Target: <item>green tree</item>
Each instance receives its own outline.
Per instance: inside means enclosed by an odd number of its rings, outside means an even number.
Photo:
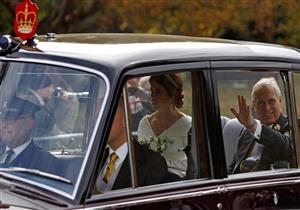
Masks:
[[[143,33],[158,33],[223,38],[248,40],[283,44],[300,47],[300,4],[299,0],[90,0],[86,1],[78,0],[31,0],[37,2],[39,7],[39,21],[38,34],[44,34],[48,32],[63,33],[98,32]],[[22,0],[2,0],[0,3],[0,32],[13,34],[13,22],[15,5]]]

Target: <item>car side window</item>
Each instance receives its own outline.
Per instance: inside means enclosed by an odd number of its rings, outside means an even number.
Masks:
[[[287,119],[284,87],[282,77],[279,72],[273,71],[256,72],[246,71],[241,72],[237,70],[229,71],[216,71],[219,99],[221,120],[223,132],[223,139],[226,158],[226,162],[229,174],[234,174],[248,172],[274,169],[281,168],[288,168],[292,166],[293,144],[290,134],[290,126]]]
[[[199,149],[195,140],[193,129],[193,97],[191,72],[180,72],[172,73],[169,72],[139,77],[130,77],[126,82],[123,95],[119,100],[108,139],[108,143],[106,147],[108,152],[107,158],[101,167],[97,180],[96,193],[103,193],[114,190],[135,187],[141,187],[174,182],[190,179],[201,178],[197,171],[200,171],[200,167],[207,168],[205,160],[200,161],[198,155]],[[117,159],[110,179],[106,180],[106,175],[110,170],[110,157],[113,152],[123,154],[127,154],[122,158]],[[136,176],[135,184],[130,177]],[[130,172],[135,171],[135,176]],[[123,149],[124,153],[119,152]]]

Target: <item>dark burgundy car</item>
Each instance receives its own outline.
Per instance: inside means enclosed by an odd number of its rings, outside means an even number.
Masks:
[[[239,209],[300,209],[300,172],[299,168],[300,152],[299,122],[300,116],[300,51],[290,47],[260,43],[215,39],[177,36],[129,34],[48,34],[22,43],[9,35],[1,37],[0,66],[0,117],[1,121],[0,182],[0,208],[49,209]],[[260,78],[275,78],[281,90],[282,113],[287,117],[289,128],[286,132],[290,139],[290,160],[282,167],[271,166],[266,169],[240,173],[231,173],[230,166],[235,157],[242,132],[245,128],[230,111],[232,107],[238,110],[237,96],[242,94],[250,105],[252,87]],[[181,77],[183,104],[175,109],[186,117],[186,122],[168,131],[168,135],[142,130],[143,123],[157,111],[157,101],[153,101],[155,89],[151,78],[174,75]],[[123,180],[118,187],[108,184],[107,188],[103,188],[98,178],[104,175],[103,165],[107,162],[108,139],[113,135],[114,121],[117,117],[119,100],[123,101],[122,112],[125,116],[123,125],[126,130],[126,148],[128,161],[126,180],[130,180],[128,187]],[[26,139],[29,130],[30,135],[28,144],[33,144],[35,149],[19,162],[10,159],[12,164],[6,163],[9,136],[16,136],[20,139]],[[136,160],[142,155],[134,149],[136,144],[144,148],[143,153],[149,159],[143,159],[141,163]],[[5,131],[5,126],[15,126],[18,119],[19,129]],[[141,184],[141,179],[146,179],[152,176],[164,178],[157,181],[153,177]],[[152,162],[152,167],[145,174],[140,173]],[[15,151],[16,156],[26,150],[25,146]],[[28,123],[29,112],[31,114],[30,129],[26,130]],[[17,104],[16,99],[24,101],[24,107]],[[26,108],[28,103],[32,103],[33,111]],[[11,107],[17,108],[17,114],[13,114]],[[122,162],[117,165],[119,171],[122,166],[126,163]]]

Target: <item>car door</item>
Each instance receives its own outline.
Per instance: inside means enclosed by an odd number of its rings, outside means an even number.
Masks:
[[[255,61],[227,61],[217,62],[212,62],[212,69],[215,80],[216,90],[218,94],[220,110],[220,115],[227,118],[227,122],[223,128],[223,134],[224,148],[226,159],[226,163],[229,172],[226,187],[228,195],[228,203],[229,209],[273,209],[284,208],[286,209],[299,208],[298,180],[300,175],[296,159],[296,151],[298,151],[297,145],[299,141],[298,132],[298,126],[296,119],[295,105],[293,100],[294,89],[291,76],[293,68],[291,63]],[[270,168],[258,171],[231,174],[232,170],[232,165],[240,167],[240,164],[237,165],[237,155],[241,150],[243,143],[242,138],[247,139],[243,134],[245,128],[236,118],[230,110],[232,108],[238,109],[238,104],[237,95],[243,95],[252,110],[254,97],[252,90],[253,85],[262,78],[274,78],[277,82],[281,91],[282,111],[287,118],[290,128],[287,134],[290,138],[292,150],[291,154],[291,158],[287,165],[277,167],[271,164]],[[278,152],[274,148],[271,158],[277,159],[277,153],[285,153],[284,148],[279,148]],[[251,113],[257,116],[254,108]],[[248,154],[250,158],[250,152]]]
[[[130,181],[128,185],[120,185],[112,184],[112,186],[104,185],[102,180],[105,176],[105,167],[98,169],[96,178],[91,185],[92,196],[86,202],[87,209],[91,208],[150,209],[180,209],[184,208],[191,209],[226,209],[226,192],[223,178],[226,172],[223,150],[220,120],[218,116],[218,105],[215,99],[211,75],[208,62],[194,62],[196,63],[170,64],[132,69],[119,79],[117,86],[121,88],[115,91],[115,100],[112,106],[114,110],[108,123],[112,124],[111,130],[114,126],[114,118],[119,100],[125,100],[124,107],[126,131],[127,138],[126,143],[129,156],[128,177]],[[158,77],[171,78],[176,74],[181,78],[183,89],[180,95],[184,105],[175,109],[186,117],[188,126],[182,124],[167,135],[160,135],[150,136],[149,132],[141,129],[144,120],[150,119],[159,110],[156,106],[158,102],[154,97],[155,90],[153,80]],[[141,178],[142,168],[148,165],[146,157],[142,165],[138,160],[140,154],[134,148],[133,139],[137,139],[139,143],[143,144],[164,158],[168,167],[167,179],[161,182],[148,184],[145,180],[154,173],[158,176],[161,171],[150,171]],[[109,142],[112,134],[107,134],[105,141]],[[139,116],[138,125],[133,124]],[[109,161],[102,160],[100,166]],[[171,79],[165,79],[165,83],[169,83]],[[155,105],[149,111],[150,105]],[[137,80],[139,85],[134,87]],[[119,178],[117,174],[115,181]],[[164,82],[159,85],[164,86]],[[107,147],[112,146],[108,143]],[[118,170],[122,171],[121,166]]]

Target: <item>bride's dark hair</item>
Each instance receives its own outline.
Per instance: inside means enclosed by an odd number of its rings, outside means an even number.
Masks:
[[[155,81],[165,89],[169,96],[174,97],[175,99],[175,105],[177,108],[181,108],[183,105],[183,97],[184,99],[183,90],[183,83],[181,78],[179,74],[177,73],[170,73],[168,74],[154,75],[150,77],[150,81],[153,80]]]

